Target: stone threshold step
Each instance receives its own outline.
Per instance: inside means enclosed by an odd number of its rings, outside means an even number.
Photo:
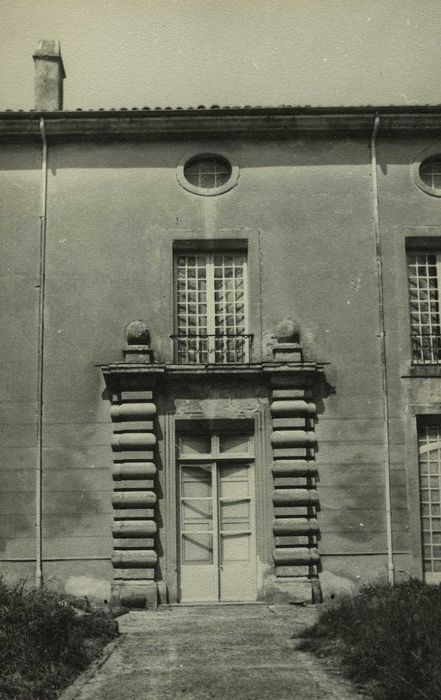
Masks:
[[[167,604],[166,606],[160,606],[163,607],[173,608],[194,607],[216,607],[239,606],[256,606],[269,605],[268,601],[208,601],[200,602],[194,601],[196,602],[187,602],[171,604]]]

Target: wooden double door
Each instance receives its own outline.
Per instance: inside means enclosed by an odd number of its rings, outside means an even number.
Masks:
[[[179,463],[179,530],[178,537],[180,597],[181,602],[235,601],[254,601],[257,595],[255,512],[254,462],[223,459],[203,461],[184,460]]]

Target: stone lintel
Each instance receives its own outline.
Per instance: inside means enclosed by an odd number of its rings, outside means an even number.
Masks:
[[[119,362],[108,364],[97,364],[105,378],[120,380],[133,376],[146,379],[150,378],[156,382],[161,376],[174,377],[182,376],[190,378],[194,376],[263,375],[269,377],[274,386],[310,386],[319,375],[323,376],[324,364],[297,362],[273,362],[242,364],[232,364],[222,365],[218,364],[202,365],[180,365],[133,361]]]

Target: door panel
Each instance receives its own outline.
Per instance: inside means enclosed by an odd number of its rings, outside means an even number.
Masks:
[[[256,563],[254,509],[254,473],[251,465],[247,464],[232,465],[227,463],[220,469],[219,476],[220,489],[219,508],[220,560],[220,600],[256,600]]]
[[[217,461],[207,464],[181,464],[180,475],[180,581],[182,602],[217,600],[255,600],[257,587],[254,503],[254,474],[252,464]]]
[[[218,577],[215,565],[214,546],[213,509],[213,476],[212,465],[195,465],[181,466],[180,475],[180,549],[182,601],[204,601],[213,600],[217,594],[218,586]]]

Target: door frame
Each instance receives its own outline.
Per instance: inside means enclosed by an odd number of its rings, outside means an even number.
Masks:
[[[182,541],[183,531],[181,525],[181,517],[182,502],[188,499],[181,494],[181,469],[187,467],[210,466],[211,470],[212,538],[214,592],[215,590],[217,597],[210,602],[222,602],[222,535],[220,510],[224,500],[249,500],[250,504],[249,521],[251,550],[256,586],[256,596],[253,600],[257,599],[257,577],[256,514],[255,461],[254,456],[231,457],[230,454],[211,458],[202,457],[196,458],[185,457],[177,459],[176,470],[177,498],[177,527],[176,531],[177,547],[178,591],[178,599],[182,601]],[[233,498],[221,496],[222,472],[222,466],[247,466],[248,472],[249,495],[245,497]],[[213,436],[217,443],[218,436]]]
[[[160,499],[158,504],[159,520],[158,526],[159,538],[163,550],[159,559],[159,575],[161,580],[158,585],[161,592],[161,602],[178,603],[179,598],[178,577],[178,521],[177,454],[176,435],[183,430],[197,429],[198,424],[207,423],[207,419],[200,416],[194,417],[171,414],[164,414],[160,419],[163,436],[160,452],[163,468],[158,471],[160,486]],[[274,540],[272,528],[272,481],[271,465],[272,455],[270,441],[271,426],[269,405],[262,405],[249,418],[217,417],[208,421],[214,430],[241,426],[251,428],[254,435],[254,457],[255,499],[257,578],[257,600],[264,599],[264,576],[275,572],[272,555]]]

